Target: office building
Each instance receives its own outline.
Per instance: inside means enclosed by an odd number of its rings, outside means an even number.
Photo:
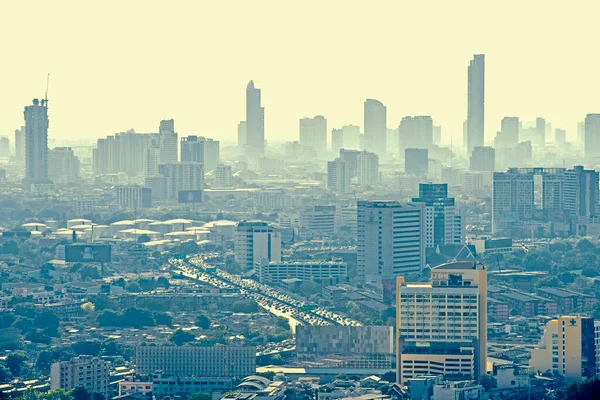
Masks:
[[[351,192],[350,182],[351,178],[350,166],[348,162],[344,161],[340,158],[338,158],[333,161],[328,161],[327,166],[327,188],[337,194],[346,194]]]
[[[24,111],[25,127],[25,137],[26,167],[25,184],[47,184],[51,182],[48,176],[48,128],[49,124],[48,115],[48,100],[44,99],[42,100],[34,99],[32,105],[25,107]]]
[[[395,201],[359,201],[357,205],[357,231],[358,235],[357,254],[357,278],[364,282],[379,282],[392,280],[397,276],[407,273],[421,271],[425,264],[425,245],[426,235],[425,208],[423,203],[402,203]]]
[[[350,170],[350,177],[353,178],[357,177],[358,169],[358,158],[361,151],[357,150],[340,149],[340,154],[339,158],[344,161],[347,162]]]
[[[211,394],[215,392],[223,394],[234,390],[234,379],[227,377],[208,377],[186,376],[166,376],[159,373],[152,375],[150,385],[152,397],[156,399],[163,399],[165,396],[172,399],[177,398],[187,398],[192,395],[200,393]],[[133,382],[123,381],[119,383],[120,396],[127,393],[121,393],[121,388],[130,383],[139,386],[145,386],[143,382]]]
[[[579,121],[577,125],[577,139],[578,145],[582,148],[584,147],[585,141],[585,121]]]
[[[26,151],[25,153],[26,143],[26,127],[22,125],[20,129],[15,130],[15,158],[22,163],[25,159]]]
[[[372,186],[378,184],[379,180],[379,157],[377,154],[366,151],[362,151],[358,154],[357,161],[357,180],[359,185],[364,186]]]
[[[296,327],[296,351],[299,362],[319,363],[319,366],[333,368],[354,368],[391,369],[394,349],[393,327],[389,326],[301,326]]]
[[[224,346],[204,347],[200,346],[138,345],[136,349],[136,373],[143,375],[148,375],[158,371],[170,376],[185,376],[235,378],[239,379],[256,373],[256,348],[247,346]]]
[[[148,187],[143,187],[132,185],[127,186],[120,186],[116,187],[116,193],[117,205],[121,208],[127,209],[148,208],[152,207],[152,189]]]
[[[181,139],[180,147],[181,149],[181,162],[188,163],[199,163],[203,164],[205,172],[213,171],[220,162],[220,142],[209,138],[201,137],[190,135]]]
[[[467,154],[471,154],[474,148],[484,146],[484,121],[485,99],[485,55],[477,53],[471,61],[468,70],[468,110],[467,117],[466,144]]]
[[[303,148],[312,150],[316,155],[324,155],[327,151],[327,121],[323,116],[319,115],[312,118],[302,118],[299,122],[299,143]]]
[[[402,275],[396,279],[396,325],[397,381],[402,384],[419,375],[443,375],[446,380],[478,380],[486,374],[487,342],[487,285],[485,265],[465,261],[443,264],[431,269],[431,282],[407,283]]]
[[[232,168],[230,165],[218,164],[214,172],[214,187],[221,188],[227,188],[232,186],[233,184]]]
[[[495,139],[494,143],[495,149],[513,149],[517,146],[519,142],[519,137],[520,123],[518,117],[504,117],[501,122],[501,129],[498,133]]]
[[[579,383],[584,380],[592,378],[597,375],[596,368],[597,360],[596,335],[600,326],[593,318],[578,316],[562,316],[547,322],[543,335],[538,345],[533,351],[529,364],[539,373],[545,373],[549,372],[563,377],[569,382],[575,382]]]
[[[246,121],[240,121],[237,128],[237,139],[238,149],[242,150],[243,151],[246,145]]]
[[[470,159],[470,170],[480,172],[495,172],[495,149],[492,147],[486,147],[475,147],[472,152]]]
[[[359,150],[360,146],[360,141],[359,137],[361,136],[360,127],[355,125],[345,125],[340,129],[342,133],[343,144],[342,148],[353,150]],[[332,145],[332,151],[336,152],[339,150],[334,149]]]
[[[174,119],[168,120],[161,120],[159,126],[159,131],[158,135],[160,152],[160,163],[174,163],[178,161],[178,135],[175,131],[174,126]]]
[[[10,148],[10,141],[8,137],[6,136],[0,136],[0,158],[10,158],[11,151]]]
[[[163,176],[165,187],[164,192],[166,201],[167,200],[177,201],[181,192],[188,191],[202,192],[204,188],[204,172],[203,165],[199,163],[178,163],[162,164],[158,166],[159,174]]]
[[[367,99],[364,103],[364,149],[375,153],[381,157],[385,157],[387,146],[387,108],[380,101],[372,99]]]
[[[238,223],[234,239],[235,260],[245,271],[254,268],[255,263],[264,260],[281,262],[281,233],[277,230],[270,226],[266,222],[256,221],[242,221]]]
[[[432,248],[449,244],[457,244],[464,243],[464,233],[462,219],[456,209],[455,203],[455,199],[448,197],[448,184],[419,184],[419,197],[411,199],[415,203],[424,203],[426,211],[426,244],[427,248]]]
[[[336,154],[343,148],[344,148],[344,133],[343,129],[337,129],[333,128],[331,134],[331,151]]]
[[[343,282],[347,279],[347,263],[339,261],[283,261],[285,262],[270,261],[264,260],[256,262],[254,268],[256,275],[261,283],[272,284],[278,284],[288,279],[298,279],[304,281],[313,282],[317,281],[322,283],[335,284]]]
[[[600,158],[600,114],[587,114],[585,119],[585,123],[583,131],[584,133],[584,154],[586,158],[591,161]]]
[[[433,143],[436,145],[440,146],[441,144],[441,139],[442,131],[441,126],[435,126],[434,124],[433,129]]]
[[[51,365],[51,381],[50,386],[52,390],[62,389],[69,391],[78,387],[82,387],[93,393],[98,393],[108,398],[109,390],[108,382],[109,378],[108,364],[105,361],[95,357],[87,356],[81,356],[70,359],[70,361],[65,361],[57,362]]]
[[[433,145],[433,124],[431,116],[407,116],[402,118],[399,128],[399,148],[400,154],[404,153],[406,149],[414,148],[423,149],[431,149]]]
[[[78,157],[76,157],[73,151],[70,147],[58,147],[48,151],[48,176],[55,184],[60,185],[70,184],[76,182],[80,176],[80,163]]]
[[[255,88],[253,81],[250,81],[247,86],[246,91],[246,138],[245,155],[253,157],[261,157],[264,153],[264,107],[261,106],[261,89]]]
[[[325,206],[321,205],[317,205],[315,206],[309,206],[300,212],[299,224],[301,229],[320,237],[333,235],[335,232],[335,224],[336,206],[334,205]]]
[[[546,140],[545,141],[546,133],[546,124],[547,126],[545,119],[540,117],[536,117],[535,132],[535,137],[533,143],[534,144],[539,146],[543,146],[545,144]]]
[[[558,128],[556,128],[555,131],[555,136],[554,141],[556,145],[564,145],[566,142],[566,130]]]
[[[413,175],[428,175],[429,166],[428,149],[408,148],[404,151],[405,159],[405,173]]]

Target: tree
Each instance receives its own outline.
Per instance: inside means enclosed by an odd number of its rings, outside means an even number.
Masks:
[[[95,310],[94,304],[91,302],[87,302],[81,305],[81,309],[87,314],[90,314],[94,312]]]
[[[211,323],[209,319],[209,318],[204,315],[200,314],[196,319],[196,325],[200,328],[205,330],[210,329]]]
[[[133,293],[138,293],[142,291],[142,289],[140,285],[136,282],[132,281],[127,284],[125,288],[128,292]]]
[[[94,305],[95,310],[99,311],[109,309],[107,310],[112,310],[117,309],[117,306],[115,302],[106,295],[104,294],[99,294],[92,299],[92,301]]]
[[[253,313],[258,312],[258,307],[257,303],[253,300],[249,299],[241,299],[232,304],[232,309],[234,312],[243,313]]]
[[[71,346],[73,352],[77,355],[86,355],[97,356],[101,353],[102,346],[101,342],[95,340],[93,341],[83,341],[75,343]]]
[[[159,277],[157,280],[157,282],[158,286],[162,286],[163,288],[168,289],[170,286],[169,280],[165,277]]]
[[[12,379],[12,374],[9,368],[4,364],[0,364],[0,382],[5,383],[3,382],[7,382]]]
[[[72,396],[73,400],[92,400],[91,395],[84,387],[77,387],[72,390],[68,393]]]
[[[93,280],[100,279],[101,277],[97,267],[93,266],[90,266],[86,265],[80,269],[79,273],[82,280]]]
[[[172,323],[172,317],[169,315],[165,313],[159,312],[154,312],[154,317],[156,325],[163,325],[170,326]]]
[[[107,326],[120,326],[120,315],[112,311],[106,310],[101,314],[97,317],[97,321],[99,325],[100,326],[102,327]]]
[[[204,393],[194,393],[188,397],[188,400],[212,400],[212,396],[210,394]]]
[[[181,346],[184,344],[195,340],[195,336],[192,334],[181,329],[179,329],[173,333],[169,339],[169,341],[177,345],[177,346]]]
[[[137,242],[140,243],[146,243],[151,241],[151,240],[150,236],[146,234],[142,234],[137,238]]]
[[[53,311],[47,310],[43,311],[36,316],[34,320],[34,325],[38,328],[45,328],[52,327],[59,328],[60,322],[58,317]]]
[[[44,350],[39,353],[35,363],[35,367],[40,371],[45,373],[49,372],[51,364],[56,361],[57,357],[56,352]]]
[[[392,371],[388,371],[381,376],[381,379],[388,382],[395,382],[396,380],[396,373]]]
[[[17,353],[12,353],[7,356],[6,361],[6,365],[9,369],[12,375],[16,377],[20,376],[22,368],[24,363],[27,358],[25,354],[19,352]]]

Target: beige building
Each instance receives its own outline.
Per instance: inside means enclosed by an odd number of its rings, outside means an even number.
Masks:
[[[70,361],[58,362],[51,365],[51,390],[62,389],[68,391],[77,387],[83,387],[90,392],[98,393],[102,394],[106,398],[108,394],[108,380],[109,376],[107,363],[99,358],[88,356],[73,357]]]
[[[442,375],[449,380],[477,380],[486,373],[487,315],[487,279],[485,266],[467,261],[439,265],[431,270],[431,281],[426,283],[407,283],[401,276],[396,279],[397,313],[397,381],[404,384],[408,379],[421,375]]]
[[[564,316],[548,321],[543,335],[538,345],[533,351],[530,364],[536,372],[543,373],[548,372],[565,377],[568,382],[580,382],[596,375],[598,359],[597,334],[600,330],[600,322],[594,323],[593,318],[576,316]]]

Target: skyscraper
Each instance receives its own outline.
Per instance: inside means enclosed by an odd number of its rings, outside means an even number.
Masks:
[[[467,122],[466,143],[467,155],[471,153],[475,147],[479,147],[484,146],[484,122],[485,88],[485,56],[482,54],[475,55],[468,68],[468,107]]]
[[[545,141],[546,135],[546,122],[544,118],[538,117],[536,119],[535,136],[535,140],[534,144],[542,146],[545,144],[546,140]]]
[[[600,157],[600,114],[587,114],[585,119],[585,123],[583,131],[584,141],[584,152],[586,159],[590,160],[594,160]]]
[[[23,126],[19,129],[15,130],[15,153],[16,159],[22,162],[26,159],[25,158],[26,151],[25,153],[26,141],[26,128],[27,127]]]
[[[501,129],[498,133],[495,139],[494,144],[496,149],[512,149],[516,147],[519,142],[519,129],[520,125],[518,117],[504,117],[501,122]]]
[[[345,161],[340,158],[338,158],[333,161],[328,161],[327,166],[327,189],[338,194],[345,194],[350,193],[351,189],[350,184],[350,167],[349,162]]]
[[[199,163],[171,163],[167,164],[159,164],[159,172],[164,178],[165,188],[164,192],[167,200],[178,201],[179,192],[184,191],[202,191],[204,188],[204,174],[203,165]]]
[[[433,124],[431,116],[407,116],[402,118],[399,128],[399,142],[400,154],[404,153],[405,150],[409,148],[431,149],[433,144]]]
[[[209,138],[195,136],[194,134],[186,137],[182,137],[180,144],[181,162],[190,162],[203,164],[205,172],[213,171],[220,162],[220,142]]]
[[[426,208],[426,246],[431,249],[439,245],[463,243],[464,232],[461,217],[456,210],[455,199],[448,197],[448,184],[419,184],[419,197],[411,199],[415,203],[424,203]]]
[[[331,150],[332,152],[337,154],[340,150],[340,149],[344,148],[344,133],[342,129],[337,129],[333,128],[331,132]]]
[[[160,163],[174,163],[178,161],[178,135],[174,129],[174,119],[168,120],[161,120],[159,127],[159,137],[158,144],[160,148]]]
[[[478,146],[473,149],[471,154],[470,161],[470,171],[487,172],[495,172],[495,150],[493,147],[483,146]]]
[[[387,115],[386,107],[380,101],[372,99],[367,99],[364,103],[364,150],[373,151],[381,157],[385,157],[387,146]]]
[[[405,173],[415,175],[428,175],[428,149],[408,148],[404,151],[405,157]]]
[[[26,175],[25,180],[27,184],[38,183],[52,183],[48,177],[48,128],[49,124],[48,115],[48,100],[44,99],[43,100],[33,99],[33,105],[25,107],[24,111],[25,125],[26,131],[25,135],[26,167]]]
[[[357,227],[358,235],[357,258],[357,278],[364,282],[379,282],[392,280],[398,276],[407,273],[420,271],[425,266],[425,214],[424,203],[402,203],[395,201],[358,201],[357,206]]]
[[[253,157],[261,157],[264,153],[264,107],[261,106],[261,89],[255,88],[253,81],[250,81],[247,86],[246,93],[246,155]]]
[[[358,184],[362,186],[371,185],[376,185],[379,181],[379,158],[377,154],[365,151],[359,153],[357,160],[357,172]]]
[[[246,145],[246,121],[240,121],[238,125],[237,132],[237,138],[238,148],[243,151]]]
[[[321,155],[327,153],[327,121],[323,116],[319,115],[312,118],[302,118],[299,122],[299,144],[305,148],[314,150],[316,154]]]
[[[79,179],[80,173],[80,163],[78,158],[70,147],[58,147],[48,151],[48,174],[50,179],[56,184],[67,184],[72,183]]]
[[[245,271],[254,268],[255,263],[264,260],[281,262],[281,236],[280,232],[276,230],[265,222],[257,221],[242,221],[238,223],[234,240],[235,260]]]
[[[486,269],[484,265],[466,261],[444,264],[431,268],[431,282],[407,283],[403,276],[396,278],[397,382],[404,384],[407,380],[419,375],[442,375],[449,380],[478,380],[486,374],[487,344],[487,286]]]

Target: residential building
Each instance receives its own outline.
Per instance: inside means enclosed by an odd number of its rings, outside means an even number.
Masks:
[[[501,122],[501,129],[498,133],[495,139],[494,144],[495,149],[512,149],[516,147],[519,142],[519,137],[520,123],[518,117],[504,117]]]
[[[238,147],[241,151],[245,148],[246,144],[246,121],[242,121],[238,123],[237,135],[237,139]]]
[[[204,172],[203,165],[199,163],[183,163],[177,163],[163,164],[159,165],[159,173],[164,177],[165,189],[165,198],[168,200],[177,201],[180,193],[184,191],[191,191],[202,192],[204,188]]]
[[[314,235],[322,237],[323,236],[332,236],[335,232],[335,226],[336,206],[334,205],[326,206],[319,205],[315,206],[309,206],[300,212],[300,217],[299,221],[301,229],[308,231]]]
[[[477,53],[471,61],[468,70],[468,103],[467,124],[465,145],[466,145],[467,154],[471,154],[474,148],[484,146],[485,83],[485,55]]]
[[[0,136],[0,158],[10,158],[11,152],[10,145],[10,141],[8,137],[6,136]]]
[[[232,166],[223,164],[218,164],[214,172],[214,187],[221,188],[227,188],[233,186]]]
[[[15,156],[18,161],[23,162],[26,157],[26,127],[22,125],[20,129],[15,130]]]
[[[312,118],[302,118],[299,122],[299,144],[306,149],[310,149],[318,155],[324,155],[327,151],[327,121],[323,116],[319,115]]]
[[[76,157],[73,151],[70,147],[58,147],[48,151],[48,176],[55,184],[60,185],[70,184],[76,182],[80,176],[80,163],[78,157]]]
[[[566,130],[558,128],[556,128],[555,131],[555,136],[554,141],[556,145],[564,145],[566,142]]]
[[[194,163],[199,163],[203,164],[205,172],[213,171],[219,163],[220,159],[220,142],[209,138],[194,136],[190,135],[181,139],[180,148],[181,146],[181,162]]]
[[[399,128],[399,150],[400,154],[404,153],[406,149],[416,148],[421,149],[431,149],[433,145],[433,124],[431,116],[407,116],[402,118]]]
[[[340,149],[344,148],[344,133],[343,129],[337,129],[333,128],[331,132],[331,150],[332,152],[337,154],[340,150]]]
[[[403,384],[409,379],[422,375],[442,375],[449,380],[478,380],[486,373],[487,341],[487,285],[485,265],[465,261],[443,264],[431,269],[431,282],[407,283],[402,275],[396,278],[396,325],[397,382]]]
[[[391,280],[405,273],[421,271],[425,264],[425,242],[426,238],[425,225],[425,208],[423,203],[403,203],[395,201],[358,201],[357,206],[357,231],[358,235],[357,256],[357,278],[364,282],[381,282],[385,280]]]
[[[387,108],[380,101],[372,99],[367,99],[364,103],[364,149],[375,153],[381,157],[385,157],[387,146]]]
[[[136,373],[143,375],[148,375],[160,371],[166,375],[183,377],[185,376],[232,378],[240,379],[246,376],[255,374],[256,368],[256,348],[248,346],[216,346],[212,347],[192,346],[152,345],[137,345],[136,350]]]
[[[337,194],[347,194],[351,192],[351,188],[350,184],[351,176],[350,167],[349,163],[339,158],[338,158],[333,161],[328,161],[327,166],[327,188]]]
[[[331,284],[339,283],[345,281],[347,277],[347,263],[339,261],[288,261],[280,262],[272,261],[270,262],[264,259],[255,263],[254,269],[258,278],[261,283],[272,284],[278,284],[287,279],[298,279],[311,282],[316,281]]]
[[[264,107],[261,106],[261,89],[255,88],[253,80],[247,84],[246,93],[246,136],[245,155],[253,157],[259,157],[263,155],[265,146],[264,139]]]
[[[243,269],[248,270],[252,269],[256,263],[264,259],[277,262],[281,261],[281,233],[265,222],[257,221],[242,221],[238,223],[234,240],[235,260]]]
[[[491,147],[475,147],[471,153],[470,162],[470,170],[480,172],[494,172],[496,163],[495,158],[495,149]]]
[[[357,172],[358,184],[362,186],[369,186],[376,185],[379,181],[379,157],[377,154],[366,151],[362,151],[358,154],[357,161]]]
[[[426,211],[426,247],[431,248],[448,244],[459,244],[464,243],[464,232],[461,215],[457,211],[454,198],[448,198],[448,184],[419,184],[419,197],[411,199],[415,203],[424,203]]]
[[[108,366],[106,362],[99,358],[90,356],[79,356],[67,361],[57,362],[51,365],[51,382],[50,386],[52,390],[61,389],[68,391],[78,387],[82,387],[93,393],[99,393],[107,398],[109,392],[108,381],[109,377]]]
[[[405,157],[405,173],[415,175],[427,175],[429,167],[428,149],[408,148],[404,151]]]
[[[174,119],[168,120],[161,120],[159,126],[159,131],[158,135],[160,152],[160,163],[176,163],[178,160],[178,135],[174,129]]]
[[[34,98],[32,105],[25,107],[24,111],[25,127],[25,141],[26,165],[25,184],[46,184],[51,183],[48,174],[48,128],[49,124],[48,115],[48,99],[39,100]]]
[[[133,185],[129,185],[127,186],[120,186],[116,187],[116,191],[117,205],[121,208],[127,209],[148,208],[152,207],[152,189],[148,187],[144,187]]]

